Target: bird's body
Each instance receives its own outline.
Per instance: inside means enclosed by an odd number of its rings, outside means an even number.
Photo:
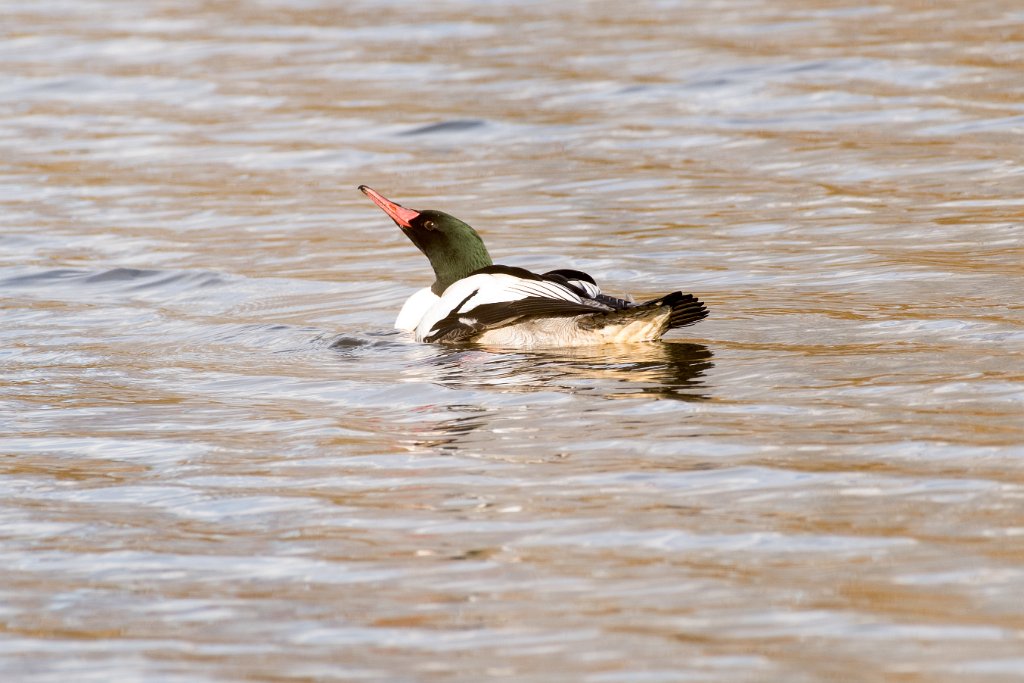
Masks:
[[[694,324],[708,315],[705,307],[694,295],[677,292],[639,304],[602,293],[592,277],[580,271],[565,269],[539,274],[520,268],[493,264],[478,234],[470,226],[449,215],[435,211],[414,211],[393,203],[366,186],[359,188],[384,210],[430,260],[437,278],[432,286],[415,292],[403,305],[394,327],[415,333],[417,341],[444,343],[476,343],[489,346],[516,348],[561,347],[659,340],[669,329]]]

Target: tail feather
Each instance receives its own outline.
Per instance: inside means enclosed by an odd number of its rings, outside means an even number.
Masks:
[[[683,294],[677,291],[661,298],[662,305],[670,305],[672,310],[669,320],[668,329],[672,329],[692,325],[707,317],[708,311],[704,304],[692,294]]]
[[[629,341],[658,339],[670,329],[691,325],[707,317],[708,312],[704,304],[692,294],[683,294],[679,291],[619,310],[582,317],[579,321],[580,328],[587,329],[604,330],[603,334],[610,334],[616,337],[615,341]],[[669,315],[665,315],[666,306],[670,309]]]

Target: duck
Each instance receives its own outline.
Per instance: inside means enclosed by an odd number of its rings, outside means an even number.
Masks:
[[[444,344],[465,344],[520,349],[587,346],[658,341],[669,331],[692,325],[709,316],[707,308],[696,296],[676,291],[637,304],[630,298],[604,294],[591,275],[569,267],[538,273],[520,267],[495,264],[478,232],[464,221],[438,210],[413,210],[396,203],[364,184],[357,188],[378,206],[428,259],[435,275],[434,283],[413,293],[402,306],[394,324],[396,330],[414,333],[417,342]]]

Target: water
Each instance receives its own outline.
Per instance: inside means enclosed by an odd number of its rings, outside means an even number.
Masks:
[[[0,520],[0,675],[16,681],[665,681],[1019,681],[1024,673],[1024,145],[1024,16],[1016,2],[848,4],[755,0],[700,3],[102,2],[3,3],[5,40],[0,43]],[[389,329],[403,298],[431,280],[425,259],[355,187],[363,182],[410,207],[445,209],[479,228],[498,262],[542,270],[566,266],[590,271],[610,291],[651,297],[680,287],[706,300],[712,317],[658,345],[520,353],[418,346]]]

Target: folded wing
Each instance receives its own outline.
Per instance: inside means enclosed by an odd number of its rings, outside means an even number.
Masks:
[[[590,276],[579,271],[561,270],[539,275],[521,268],[502,266],[488,266],[451,285],[421,321],[416,330],[418,340],[430,342],[455,342],[467,340],[485,331],[535,318],[583,315],[618,310],[616,306],[601,301],[595,297],[602,296],[599,289]]]

